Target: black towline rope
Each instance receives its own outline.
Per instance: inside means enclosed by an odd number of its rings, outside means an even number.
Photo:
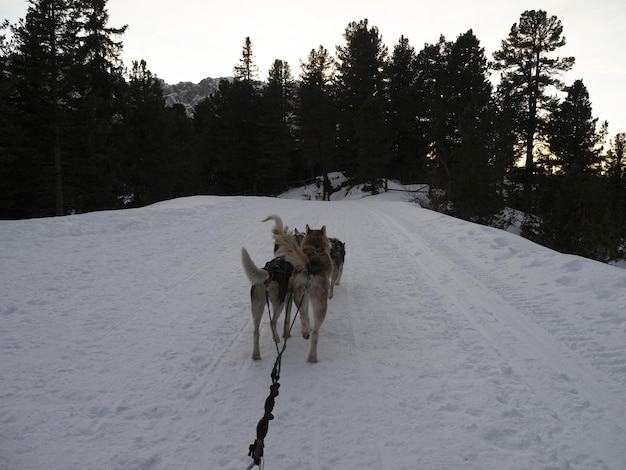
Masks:
[[[284,342],[281,351],[276,343],[276,348],[278,354],[271,373],[272,384],[270,387],[270,393],[265,402],[265,414],[260,420],[257,425],[257,436],[254,442],[249,447],[248,455],[253,459],[253,463],[247,468],[249,470],[255,465],[261,467],[263,463],[264,449],[264,439],[268,433],[269,422],[275,418],[272,413],[275,403],[275,399],[279,394],[280,383],[279,385],[282,356],[287,344],[287,338],[284,338]],[[304,295],[301,300],[289,329],[290,333],[304,299]],[[269,305],[269,300],[266,298],[271,322],[271,313]],[[292,302],[290,297],[289,302]]]

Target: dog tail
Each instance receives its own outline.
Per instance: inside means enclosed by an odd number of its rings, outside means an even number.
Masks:
[[[276,224],[272,229],[272,234],[277,247],[276,256],[283,257],[287,261],[293,265],[294,269],[306,270],[309,261],[306,255],[300,247],[292,231],[288,230],[288,227],[282,225],[282,222],[279,217],[278,220],[274,219]]]
[[[242,248],[241,252],[242,260],[242,264],[245,272],[248,278],[252,284],[258,284],[266,281],[269,277],[269,273],[264,269],[258,268],[253,261],[245,248]]]
[[[274,214],[265,218],[262,222],[266,222],[270,220],[272,220],[275,222],[275,226],[281,228],[281,229],[284,227],[282,219],[279,215]]]

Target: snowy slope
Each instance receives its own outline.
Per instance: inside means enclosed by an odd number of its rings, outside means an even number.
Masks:
[[[45,469],[246,469],[251,461],[247,454],[269,392],[270,374],[277,353],[265,318],[261,334],[262,361],[253,361],[249,287],[240,264],[240,249],[244,245],[258,265],[272,257],[271,224],[260,220],[275,212],[291,227],[327,225],[329,234],[346,241],[347,259],[342,282],[336,289],[320,336],[318,364],[307,364],[308,343],[300,336],[298,323],[282,360],[281,386],[265,443],[265,469],[610,469],[626,469],[626,270],[548,250],[515,235],[451,218],[403,201],[404,193],[395,192],[374,197],[327,202],[277,198],[199,197],[175,200],[140,209],[33,220],[0,222],[0,469]]]

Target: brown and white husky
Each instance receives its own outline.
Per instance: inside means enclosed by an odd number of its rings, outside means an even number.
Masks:
[[[300,315],[302,326],[302,334],[305,339],[311,338],[310,350],[308,358],[308,362],[318,362],[317,347],[320,328],[326,316],[329,291],[329,280],[333,269],[330,254],[330,245],[325,226],[318,230],[313,230],[307,224],[305,235],[299,246],[293,232],[283,225],[279,216],[270,216],[266,220],[275,220],[275,225],[271,231],[277,248],[276,255],[282,257],[294,266],[290,281],[290,285],[294,298],[295,304],[300,306]],[[313,310],[314,320],[312,331],[308,313],[309,302]]]

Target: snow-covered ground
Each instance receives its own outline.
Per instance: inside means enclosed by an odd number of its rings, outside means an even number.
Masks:
[[[374,197],[353,197],[329,202],[288,198],[194,197],[160,203],[146,208],[45,219],[0,222],[0,468],[13,470],[180,469],[245,469],[252,461],[247,454],[268,395],[276,352],[266,316],[261,330],[261,361],[252,361],[252,324],[249,309],[249,285],[239,261],[242,245],[261,266],[272,255],[271,224],[260,221],[274,212],[296,228],[327,226],[328,233],[346,242],[347,257],[342,284],[336,288],[320,337],[318,364],[307,364],[308,343],[296,327],[283,356],[279,391],[265,444],[265,469],[479,469],[626,469],[626,270],[545,249],[513,234],[457,220],[407,202],[408,193],[392,192]]]

